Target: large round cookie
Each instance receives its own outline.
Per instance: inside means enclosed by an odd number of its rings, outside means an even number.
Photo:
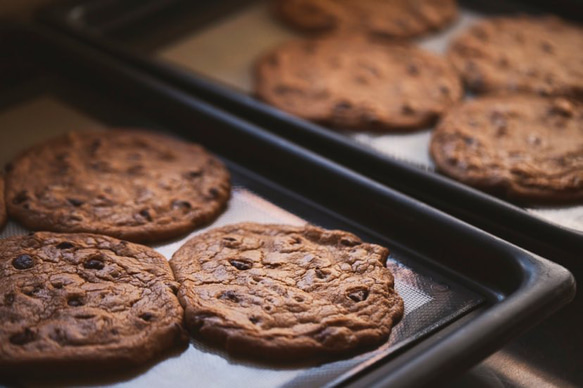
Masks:
[[[153,241],[167,239],[187,232],[210,221],[222,211],[230,195],[229,173],[220,161],[198,145],[147,132],[113,130],[87,133],[71,133],[36,146],[23,153],[10,164],[7,180],[6,198],[9,215],[30,229],[66,232],[91,232],[109,235],[133,241]]]
[[[346,232],[325,230],[311,226],[300,227],[243,223],[212,230],[191,239],[175,253],[170,263],[180,286],[178,296],[185,309],[185,322],[188,329],[196,336],[218,344],[231,353],[266,359],[300,360],[306,357],[343,354],[365,346],[377,345],[388,338],[392,327],[403,315],[403,302],[394,290],[392,273],[384,266],[389,250],[377,245],[363,243],[358,237]]]
[[[335,36],[321,39],[292,41],[278,47],[261,58],[257,64],[255,89],[259,97],[278,108],[303,118],[334,127],[356,130],[370,130],[383,131],[419,129],[432,124],[449,106],[460,99],[463,93],[461,82],[454,69],[443,58],[406,44],[372,42],[360,37]]]
[[[563,98],[548,99],[532,95],[514,95],[486,97],[462,104],[454,108],[446,115],[433,134],[430,148],[431,154],[438,168],[446,174],[467,184],[502,195],[529,201],[583,201],[583,105]]]
[[[34,375],[41,372],[70,374],[81,371],[101,374],[110,369],[120,369],[140,364],[151,359],[166,349],[186,341],[181,325],[183,310],[175,294],[177,287],[167,261],[150,248],[103,236],[87,234],[60,234],[39,232],[31,235],[0,239],[0,304],[0,375],[28,373]]]
[[[0,229],[4,226],[7,220],[6,207],[5,208],[4,189],[4,180],[2,176],[0,176]]]
[[[294,27],[306,31],[354,30],[366,32],[375,35],[397,38],[408,38],[420,35],[444,27],[453,21],[457,15],[457,8],[455,0],[320,0],[275,0],[275,13],[285,22]]]
[[[449,57],[472,90],[480,93],[500,91],[513,91],[532,92],[544,95],[583,95],[583,28],[569,24],[554,17],[524,17],[500,17],[478,23],[453,41],[449,49]]]

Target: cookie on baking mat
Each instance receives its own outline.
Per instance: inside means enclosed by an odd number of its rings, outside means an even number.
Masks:
[[[167,260],[150,248],[104,236],[88,234],[62,234],[40,232],[29,235],[0,239],[0,317],[0,375],[43,372],[56,373],[75,373],[79,371],[101,374],[106,370],[121,369],[138,365],[150,360],[169,348],[187,340],[182,328],[183,310],[175,294],[177,287]]]
[[[297,40],[285,43],[263,56],[256,65],[255,90],[260,98],[280,109],[306,119],[336,128],[366,131],[407,131],[424,128],[435,122],[442,113],[463,96],[462,84],[456,72],[445,59],[408,44],[376,42],[360,37],[340,35],[321,39]]]
[[[359,31],[379,36],[394,38],[409,38],[421,35],[444,27],[451,23],[457,16],[457,6],[455,0],[290,0],[275,0],[274,9],[277,16],[290,26],[304,31],[315,32],[323,32],[335,30],[346,30]]]
[[[222,163],[199,145],[144,131],[122,130],[93,132],[73,132],[38,145],[24,152],[9,165],[6,180],[6,201],[9,215],[30,229],[63,232],[87,232],[103,234],[138,242],[163,240],[183,234],[211,221],[223,210],[230,196],[230,180],[228,171]]]
[[[385,266],[388,250],[380,246],[363,242],[352,233],[309,226],[266,225],[251,223],[243,223],[218,228],[192,238],[174,254],[170,263],[180,286],[178,296],[185,309],[185,324],[194,336],[217,344],[233,354],[269,360],[299,360],[313,357],[341,355],[385,342],[393,327],[403,315],[403,302],[394,289],[393,275]]]
[[[455,179],[484,190],[515,199],[538,202],[583,201],[583,104],[562,98],[546,98],[534,95],[487,96],[464,103],[454,108],[445,116],[432,135],[430,148],[431,154],[439,170]]]
[[[449,57],[464,79],[469,88],[478,93],[486,93],[503,91],[536,93],[543,95],[583,96],[583,28],[570,24],[555,17],[500,17],[480,22],[455,39],[449,47]]]

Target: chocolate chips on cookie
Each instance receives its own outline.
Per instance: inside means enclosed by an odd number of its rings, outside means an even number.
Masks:
[[[500,17],[479,22],[453,41],[449,49],[449,57],[471,90],[480,93],[487,93],[503,91],[536,93],[543,95],[583,96],[583,41],[583,28],[570,24],[555,17]]]
[[[463,96],[462,84],[454,69],[442,58],[408,44],[373,42],[363,37],[343,35],[318,39],[292,41],[276,48],[262,57],[256,65],[255,91],[260,98],[280,109],[306,119],[336,128],[366,131],[398,131],[419,129],[434,123],[443,112]]]
[[[377,245],[364,243],[357,237],[344,231],[326,230],[312,226],[297,227],[293,226],[244,223],[218,228],[192,238],[175,253],[170,263],[180,285],[178,297],[185,309],[185,324],[194,336],[218,344],[230,353],[269,360],[295,360],[312,357],[342,355],[367,347],[378,345],[387,339],[393,327],[403,315],[403,301],[394,290],[393,275],[385,266],[389,250]]]
[[[57,373],[86,372],[100,374],[107,371],[135,366],[150,360],[172,346],[186,343],[186,337],[181,327],[183,312],[175,294],[177,287],[167,261],[150,248],[103,236],[87,234],[60,234],[40,232],[31,235],[0,239],[0,316],[2,320],[0,327],[0,374],[5,376],[26,371]]]
[[[148,132],[123,130],[83,133],[71,133],[33,147],[23,153],[13,161],[6,178],[6,198],[9,215],[30,229],[64,232],[86,232],[99,233],[134,241],[158,241],[181,235],[213,220],[224,208],[230,196],[229,173],[223,164],[199,145]]]
[[[373,35],[394,38],[408,38],[424,34],[430,31],[440,29],[451,23],[457,16],[457,8],[455,0],[419,0],[415,1],[407,0],[276,0],[274,5],[276,14],[286,23],[301,30],[315,32],[325,32],[335,30],[345,30],[363,32]]]
[[[534,95],[513,95],[484,97],[457,106],[446,115],[433,134],[430,148],[431,154],[439,170],[456,179],[473,186],[511,198],[533,202],[583,201],[583,106],[580,102],[559,98],[545,98]]]

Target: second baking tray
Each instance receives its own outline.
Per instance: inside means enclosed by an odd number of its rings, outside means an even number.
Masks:
[[[0,142],[2,162],[6,162],[23,148],[46,137],[69,130],[102,129],[121,126],[146,127],[202,143],[223,159],[231,171],[235,188],[228,209],[210,227],[241,221],[272,222],[298,224],[309,222],[325,227],[353,231],[365,240],[391,247],[388,264],[395,274],[397,288],[405,302],[405,317],[396,327],[387,344],[376,350],[344,360],[309,366],[273,367],[234,358],[194,341],[185,352],[168,356],[153,365],[121,375],[104,375],[90,381],[64,379],[46,380],[35,378],[34,372],[5,383],[28,386],[93,385],[254,386],[314,386],[352,384],[362,386],[377,383],[413,386],[450,378],[478,361],[527,328],[541,321],[570,300],[574,294],[574,280],[570,273],[558,265],[529,253],[368,179],[166,85],[134,69],[125,67],[92,49],[77,45],[69,39],[54,33],[6,27],[0,29],[1,70],[0,75]],[[184,238],[154,246],[168,258],[181,245]],[[27,232],[15,223],[9,223],[1,237]]]
[[[95,45],[192,93],[260,125],[269,130],[315,150],[387,185],[398,189],[449,212],[482,228],[568,266],[577,273],[583,273],[583,206],[536,207],[526,208],[514,205],[437,174],[428,153],[430,129],[411,134],[361,134],[333,131],[286,114],[255,99],[251,94],[252,63],[266,50],[298,35],[274,20],[268,10],[268,0],[224,0],[208,2],[176,0],[119,1],[74,0],[42,12],[41,19],[53,26]],[[581,2],[574,0],[553,3],[553,9],[530,8],[524,2],[492,1],[462,1],[459,20],[450,28],[417,41],[421,46],[442,54],[451,37],[490,12],[512,13],[517,11],[560,12],[566,17],[581,18]]]

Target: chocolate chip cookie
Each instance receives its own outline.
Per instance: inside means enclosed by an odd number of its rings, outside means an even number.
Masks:
[[[5,203],[4,196],[4,180],[2,176],[0,176],[0,230],[6,223],[7,219]]]
[[[375,42],[359,37],[343,35],[319,39],[291,41],[274,49],[259,60],[256,67],[255,88],[257,95],[267,102],[283,110],[308,120],[337,128],[367,131],[404,131],[418,129],[431,125],[445,110],[462,97],[463,91],[459,77],[446,60],[408,44]]]
[[[107,370],[120,369],[144,363],[171,347],[187,341],[182,326],[183,310],[175,294],[177,286],[166,259],[150,248],[104,236],[88,234],[62,234],[39,232],[31,235],[0,239],[0,342],[0,375],[47,372],[54,373],[75,373],[80,371],[99,374]]]
[[[508,197],[532,202],[543,201],[583,201],[583,104],[562,98],[545,98],[534,95],[514,95],[484,97],[457,106],[446,115],[433,134],[430,147],[431,154],[438,168],[447,175],[470,185]]]
[[[183,234],[214,219],[224,208],[230,196],[229,173],[221,162],[198,145],[147,132],[124,130],[70,133],[31,148],[19,156],[8,166],[6,200],[9,215],[30,229],[63,232],[90,232],[104,234],[133,241],[159,241]]]
[[[365,347],[379,344],[387,339],[393,326],[398,322],[403,313],[403,302],[394,289],[392,273],[385,266],[389,250],[377,245],[364,243],[358,237],[343,231],[331,231],[312,226],[304,227],[242,223],[215,229],[191,239],[175,253],[170,263],[180,285],[178,297],[185,309],[185,324],[193,335],[219,345],[231,353],[270,360],[300,360],[306,358],[344,354]]]
[[[583,28],[570,24],[555,17],[523,17],[500,17],[478,23],[453,41],[449,49],[449,56],[469,87],[475,92],[482,93],[501,91],[525,92],[546,95],[583,96]]]
[[[455,0],[339,0],[277,0],[274,5],[275,13],[286,23],[303,31],[320,32],[335,30],[345,30],[362,31],[374,35],[395,38],[408,38],[424,34],[444,27],[451,23],[457,16],[457,8]]]

